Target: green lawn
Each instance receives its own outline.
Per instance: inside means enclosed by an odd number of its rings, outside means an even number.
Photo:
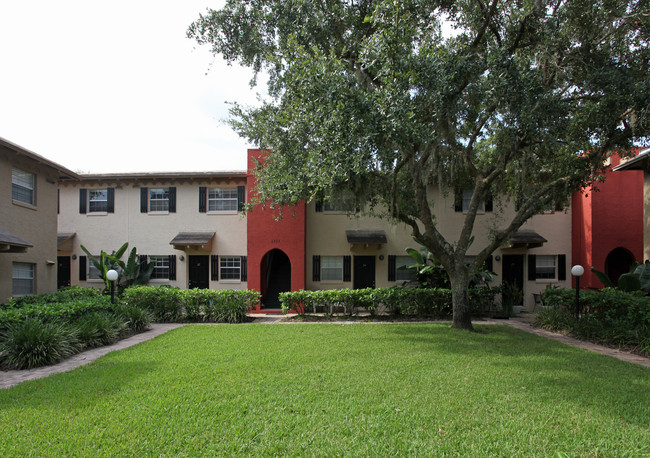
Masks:
[[[47,455],[294,455],[386,456],[390,455],[549,456],[561,451],[571,456],[641,456],[650,454],[650,370],[530,335],[505,326],[477,326],[481,334],[450,330],[448,324],[299,324],[291,325],[252,325],[186,326],[138,346],[109,355],[72,372],[30,382],[0,392],[0,454],[4,456]]]

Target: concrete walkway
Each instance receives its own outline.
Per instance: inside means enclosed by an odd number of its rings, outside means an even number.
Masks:
[[[46,377],[52,374],[69,371],[75,368],[89,363],[110,352],[123,349],[151,339],[168,331],[184,326],[184,324],[152,324],[149,331],[129,337],[113,345],[89,350],[78,354],[56,365],[27,370],[0,371],[0,389],[7,388],[28,380]],[[579,340],[556,333],[533,327],[531,316],[525,314],[506,320],[495,320],[475,321],[475,324],[506,325],[547,338],[606,355],[646,367],[650,367],[650,359],[639,355]],[[271,324],[281,323],[285,315],[269,314],[254,314],[252,323]],[[340,325],[346,322],[329,322]],[[350,321],[349,323],[361,323]]]

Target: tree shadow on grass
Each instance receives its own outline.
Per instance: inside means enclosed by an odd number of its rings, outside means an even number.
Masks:
[[[430,350],[433,357],[440,355],[450,356],[449,361],[454,361],[456,357],[462,357],[464,362],[471,361],[485,365],[498,377],[510,377],[512,389],[525,389],[526,396],[542,403],[563,403],[567,408],[576,407],[586,411],[596,411],[607,416],[613,416],[646,428],[650,427],[650,370],[612,357],[595,353],[506,326],[493,325],[479,326],[481,333],[473,333],[454,329],[441,325],[426,326],[396,326],[391,329],[397,340],[407,342],[413,348],[422,351]]]

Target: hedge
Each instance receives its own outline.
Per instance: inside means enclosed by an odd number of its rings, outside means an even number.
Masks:
[[[542,295],[544,306],[537,316],[537,323],[547,329],[557,331],[566,331],[579,338],[609,344],[620,345],[639,349],[642,353],[650,354],[650,297],[641,295],[641,293],[630,293],[612,288],[606,288],[600,291],[584,290],[580,292],[579,306],[581,314],[580,318],[576,320],[575,315],[575,306],[576,294],[574,290],[548,288]]]
[[[260,293],[250,290],[222,290],[194,289],[186,290],[173,287],[153,286],[136,286],[125,289],[121,302],[150,311],[154,317],[154,321],[165,322],[212,322],[239,323],[246,321],[246,315],[253,305],[260,301]]]
[[[330,313],[342,310],[347,314],[356,314],[361,307],[371,313],[382,312],[403,315],[438,317],[447,317],[452,315],[452,290],[439,288],[375,288],[353,290],[348,289],[286,292],[280,294],[283,312],[293,311],[300,314],[321,312]],[[497,288],[471,288],[469,292],[469,297],[474,315],[491,310],[494,300],[494,296],[501,291]]]
[[[69,321],[91,312],[112,311],[113,307],[110,301],[110,297],[104,296],[97,296],[93,298],[79,299],[66,302],[45,302],[52,297],[41,297],[40,301],[34,300],[30,303],[22,303],[20,307],[11,307],[0,310],[0,329],[4,329],[11,324],[21,322],[30,319],[37,319],[41,321],[51,321],[56,320]]]

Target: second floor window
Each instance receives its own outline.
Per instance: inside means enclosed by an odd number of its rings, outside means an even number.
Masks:
[[[21,202],[33,205],[35,205],[35,195],[34,191],[35,187],[35,175],[14,167],[12,170],[12,199]]]
[[[149,203],[150,207],[150,211],[154,212],[157,211],[165,212],[169,211],[169,188],[151,188],[149,191],[150,196]]]
[[[237,188],[213,188],[208,190],[208,211],[212,212],[213,211],[217,212],[224,211],[238,211],[238,197]]]
[[[88,210],[90,213],[97,212],[108,212],[108,193],[107,189],[102,189],[100,190],[89,190],[89,203]]]

